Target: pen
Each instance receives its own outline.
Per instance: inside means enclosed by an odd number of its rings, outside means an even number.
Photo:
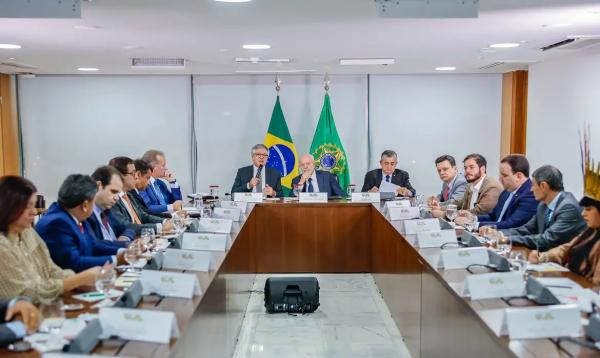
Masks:
[[[104,296],[104,293],[86,293],[85,292],[84,297],[99,297]]]

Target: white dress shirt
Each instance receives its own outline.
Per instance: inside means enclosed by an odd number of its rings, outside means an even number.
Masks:
[[[319,192],[319,188],[316,174],[316,170],[315,169],[310,177],[313,188],[313,192]],[[309,183],[307,179],[305,183],[306,188],[306,192],[308,192],[308,187]],[[304,189],[304,188],[305,187],[301,188]]]
[[[470,199],[469,208],[470,210],[474,208],[475,204],[478,200],[479,192],[481,188],[486,175],[482,175],[478,183],[472,186],[472,194]]]

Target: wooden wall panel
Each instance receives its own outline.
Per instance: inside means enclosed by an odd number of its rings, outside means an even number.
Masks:
[[[528,71],[516,71],[503,74],[502,89],[502,108],[501,131],[501,157],[513,153],[526,154],[527,105],[528,75]]]
[[[21,175],[21,167],[20,163],[21,153],[19,137],[18,121],[11,77],[5,74],[0,74],[0,106],[0,175]]]

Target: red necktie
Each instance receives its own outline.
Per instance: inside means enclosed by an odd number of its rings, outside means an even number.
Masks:
[[[81,233],[83,234],[84,232],[84,228],[81,222],[79,222],[78,225]]]
[[[103,226],[107,229],[105,230],[110,231],[109,226],[109,220],[107,216],[103,213],[101,213],[101,219]]]
[[[443,195],[444,202],[445,201],[449,200],[448,199],[449,190],[449,186],[448,184],[444,190]]]

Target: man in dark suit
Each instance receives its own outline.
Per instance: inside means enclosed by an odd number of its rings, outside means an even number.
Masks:
[[[325,192],[330,197],[335,196],[340,197],[344,195],[340,187],[335,175],[325,171],[315,170],[314,156],[305,153],[300,159],[299,163],[303,174],[296,177],[292,180],[292,186],[301,185],[301,192]]]
[[[4,348],[10,344],[21,339],[27,333],[35,332],[39,327],[41,320],[41,315],[38,309],[27,300],[21,297],[18,297],[11,300],[0,300],[0,347]]]
[[[103,265],[107,262],[115,264],[121,264],[125,262],[123,258],[124,249],[103,241],[96,239],[86,219],[93,214],[94,203],[98,187],[96,183],[89,175],[74,174],[67,177],[60,187],[57,202],[53,203],[45,214],[38,222],[35,227],[36,230],[46,243],[52,259],[55,263],[64,269],[70,269],[76,272],[80,272],[91,267]]]
[[[502,230],[503,234],[510,238],[513,243],[522,245],[540,252],[546,251],[569,241],[583,231],[587,226],[581,215],[581,208],[578,202],[572,194],[564,191],[562,173],[556,168],[548,164],[537,169],[532,173],[532,191],[538,203],[536,215],[525,224],[516,228]]]
[[[380,161],[381,169],[372,170],[366,173],[363,186],[361,192],[378,192],[383,181],[385,181],[398,186],[396,190],[396,195],[411,197],[416,194],[416,190],[411,185],[409,179],[409,174],[405,171],[395,168],[398,162],[396,152],[390,150],[386,150],[382,153]]]
[[[143,211],[147,214],[157,216],[163,218],[170,218],[173,216],[170,213],[166,212],[159,213],[151,212],[140,194],[145,191],[150,181],[152,168],[145,160],[141,159],[134,160],[135,174],[135,184],[133,189],[128,192],[130,198],[136,207]]]
[[[143,159],[151,165],[152,169],[152,176],[149,184],[146,189],[140,195],[152,213],[175,212],[181,210],[183,206],[181,191],[179,186],[166,167],[166,160],[163,152],[155,150],[149,150],[144,155]]]
[[[270,197],[283,197],[283,193],[281,183],[281,173],[276,169],[265,166],[269,156],[268,148],[263,144],[256,144],[251,151],[253,165],[243,167],[238,169],[231,191],[232,195],[237,192],[261,192]]]
[[[529,177],[530,168],[528,160],[525,156],[518,154],[505,156],[501,161],[500,168],[500,181],[504,189],[501,194],[495,207],[490,213],[478,215],[478,223],[479,227],[486,225],[496,225],[497,229],[507,229],[521,226],[526,223],[535,215],[538,204],[531,190],[531,181]],[[459,217],[454,221],[459,225],[464,225],[465,217]]]

